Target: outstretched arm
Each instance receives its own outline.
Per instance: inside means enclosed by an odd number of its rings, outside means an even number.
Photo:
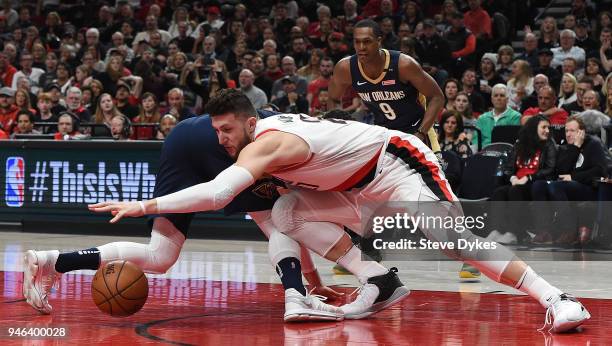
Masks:
[[[290,165],[303,162],[309,158],[310,152],[308,145],[300,138],[292,134],[277,131],[266,134],[259,140],[244,147],[238,158],[237,163],[221,172],[214,180],[196,185],[168,195],[145,201],[129,202],[122,202],[112,201],[89,205],[89,209],[96,212],[109,212],[114,216],[110,222],[115,223],[125,216],[138,217],[149,214],[187,213],[201,211],[217,210],[223,208],[237,195],[251,185],[266,172],[272,172]]]

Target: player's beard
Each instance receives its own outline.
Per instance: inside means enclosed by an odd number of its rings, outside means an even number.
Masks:
[[[239,155],[243,148],[247,146],[251,141],[251,137],[247,131],[246,127],[244,130],[243,128],[244,134],[244,135],[239,142],[236,147],[236,151],[234,155],[232,155],[232,157],[235,161],[237,159]]]

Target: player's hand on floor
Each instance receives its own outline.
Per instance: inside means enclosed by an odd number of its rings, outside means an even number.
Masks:
[[[328,300],[331,301],[344,297],[344,293],[339,292],[335,290],[328,286],[317,286],[309,293],[327,297]]]
[[[142,208],[138,202],[127,202],[109,201],[90,205],[88,205],[89,210],[100,213],[109,212],[114,216],[110,221],[110,223],[115,223],[124,217],[139,217],[144,215]]]

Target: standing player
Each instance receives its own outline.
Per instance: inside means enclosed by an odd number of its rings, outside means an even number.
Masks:
[[[374,124],[414,135],[429,145],[436,154],[441,151],[433,125],[445,102],[443,93],[433,78],[427,74],[413,58],[398,51],[382,49],[382,32],[378,24],[370,19],[360,20],[355,26],[353,40],[356,54],[341,60],[336,64],[329,87],[330,105],[327,109],[333,109],[338,105],[347,88],[352,87],[357,93],[370,112],[374,114]],[[461,278],[475,278],[480,276],[480,272],[471,266],[464,265],[460,273]]]
[[[111,212],[114,216],[111,222],[116,222],[125,216],[139,217],[145,214],[170,213],[187,213],[221,208],[265,173],[289,183],[295,190],[279,198],[272,209],[273,223],[291,238],[321,255],[342,265],[355,274],[363,284],[355,301],[342,307],[346,318],[364,318],[393,304],[408,296],[409,291],[399,280],[394,270],[388,270],[377,262],[362,262],[360,250],[354,246],[340,225],[347,226],[363,235],[362,220],[363,207],[372,202],[407,201],[432,202],[443,210],[456,200],[431,150],[414,136],[380,127],[344,120],[322,120],[298,114],[284,114],[260,120],[245,95],[235,90],[224,90],[207,104],[219,141],[237,161],[210,182],[197,185],[169,195],[142,202],[108,202],[91,205],[89,209],[99,212]],[[546,321],[554,331],[561,332],[575,328],[591,317],[588,311],[576,300],[548,283],[506,248],[499,245],[464,251],[457,246],[460,240],[473,244],[487,242],[467,230],[460,233],[447,229],[423,230],[434,241],[452,242],[456,247],[447,254],[474,265],[493,280],[512,286],[533,297],[547,310]],[[292,251],[290,247],[270,242],[271,251]]]
[[[146,273],[165,273],[177,260],[194,214],[160,214],[151,218],[152,230],[149,244],[126,242],[114,242],[93,248],[67,253],[60,253],[56,250],[46,251],[27,250],[24,261],[24,280],[23,293],[28,303],[41,313],[49,314],[52,308],[48,301],[48,294],[62,273],[82,269],[97,269],[106,263],[117,260],[128,260],[139,266]],[[208,115],[185,120],[175,127],[164,143],[155,187],[154,196],[162,196],[212,179],[234,162],[219,143]],[[310,257],[309,251],[295,244],[294,257],[285,256],[287,252],[275,253],[270,256],[285,289],[286,310],[285,321],[305,320],[337,320],[342,318],[342,312],[337,308],[323,303],[314,296],[308,295],[302,283],[302,271],[310,284],[315,288],[313,293],[334,298],[338,293],[323,285]],[[269,212],[278,196],[275,185],[269,181],[257,181],[241,193],[224,208],[225,213],[248,212],[271,242],[282,242],[284,235],[275,231]],[[264,117],[274,113],[259,111]]]

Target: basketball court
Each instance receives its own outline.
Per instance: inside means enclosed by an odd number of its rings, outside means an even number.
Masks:
[[[166,275],[147,275],[149,283],[149,297],[143,309],[131,317],[117,318],[102,314],[94,305],[91,295],[91,282],[95,271],[81,271],[63,275],[58,288],[52,293],[50,301],[54,309],[51,315],[41,315],[25,303],[22,294],[22,253],[29,248],[71,250],[90,247],[116,240],[146,242],[146,238],[0,232],[2,310],[0,341],[3,345],[106,344],[237,345],[335,345],[352,344],[381,345],[601,345],[612,344],[612,279],[609,262],[553,262],[537,261],[529,264],[554,285],[580,298],[592,315],[579,333],[553,334],[538,331],[544,321],[546,311],[532,299],[485,278],[473,281],[462,281],[457,274],[460,265],[456,262],[384,262],[388,266],[397,266],[402,280],[413,292],[400,304],[367,319],[325,323],[283,323],[284,309],[283,289],[268,260],[266,242],[189,239],[178,261]],[[324,283],[337,287],[348,294],[354,291],[357,281],[351,276],[332,275],[332,263],[314,256]],[[8,336],[9,328],[64,328],[67,337]]]

